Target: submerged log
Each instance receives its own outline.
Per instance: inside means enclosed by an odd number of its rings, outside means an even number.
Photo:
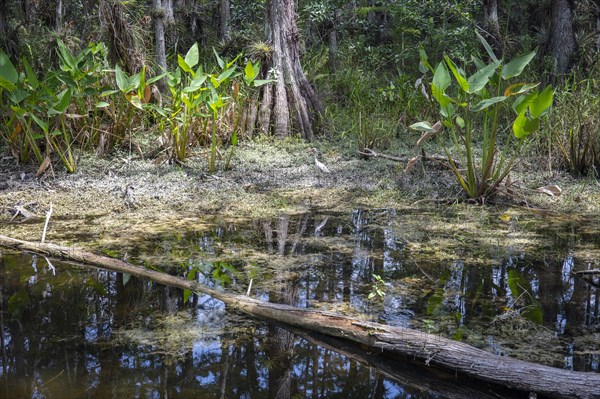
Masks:
[[[222,301],[230,308],[252,316],[274,321],[357,343],[387,355],[399,355],[440,367],[482,380],[529,392],[534,392],[548,397],[589,399],[600,398],[600,374],[569,371],[496,355],[466,344],[412,329],[361,321],[331,313],[266,302],[209,288],[183,278],[135,266],[120,260],[97,255],[77,248],[23,241],[0,235],[0,246],[78,262],[151,280],[158,283],[206,294]]]

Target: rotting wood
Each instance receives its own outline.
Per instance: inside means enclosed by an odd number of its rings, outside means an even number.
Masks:
[[[29,242],[0,235],[0,246],[74,261],[151,280],[158,283],[206,294],[222,301],[231,309],[253,316],[274,321],[361,344],[384,354],[405,356],[428,365],[435,365],[482,380],[529,392],[535,392],[548,397],[563,398],[600,399],[600,374],[568,371],[496,355],[474,347],[438,336],[407,328],[389,326],[376,323],[360,321],[344,316],[315,310],[298,308],[287,305],[270,303],[205,287],[193,281],[132,265],[123,261],[94,254],[75,247],[66,247],[53,244]]]

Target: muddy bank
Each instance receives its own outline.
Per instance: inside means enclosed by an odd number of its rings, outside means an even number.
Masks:
[[[236,149],[231,171],[224,171],[222,166],[215,175],[206,174],[206,159],[203,153],[192,154],[185,165],[171,165],[153,160],[144,160],[135,154],[118,153],[105,160],[85,155],[81,160],[78,171],[72,175],[64,173],[60,167],[36,179],[33,166],[15,166],[12,158],[6,157],[0,161],[0,233],[24,239],[35,239],[40,235],[45,213],[52,202],[54,210],[49,239],[66,243],[85,235],[95,242],[127,239],[128,235],[142,234],[149,231],[172,230],[197,224],[207,215],[219,215],[223,218],[267,218],[282,214],[294,215],[314,210],[343,212],[359,208],[395,208],[401,210],[423,209],[432,216],[428,219],[419,218],[415,223],[428,223],[427,229],[471,232],[475,235],[483,228],[495,229],[499,217],[501,231],[523,215],[561,220],[587,218],[597,211],[600,196],[597,183],[586,180],[574,180],[560,173],[548,174],[539,170],[533,174],[535,161],[521,163],[511,179],[517,182],[512,196],[499,198],[499,204],[485,207],[464,205],[452,200],[463,195],[448,170],[432,164],[417,167],[405,174],[402,164],[382,159],[363,160],[358,157],[352,147],[320,143],[314,144],[322,151],[322,158],[332,171],[319,183],[307,142],[293,141],[280,142],[261,141],[245,143]],[[559,184],[563,189],[563,196],[552,199],[529,189],[546,184]],[[436,214],[443,215],[449,211],[457,214],[456,223],[436,223]],[[390,149],[390,153],[411,155],[410,150]],[[530,211],[528,207],[543,209]]]

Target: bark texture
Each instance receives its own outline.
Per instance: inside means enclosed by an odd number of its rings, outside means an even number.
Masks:
[[[484,23],[489,35],[490,43],[493,47],[497,55],[500,56],[502,55],[502,39],[500,31],[499,19],[498,14],[498,5],[497,0],[484,0]]]
[[[0,235],[0,246],[51,256],[101,267],[110,270],[152,280],[157,283],[204,293],[224,302],[230,309],[240,311],[249,315],[278,322],[364,345],[372,351],[405,356],[422,362],[426,365],[435,365],[485,381],[504,385],[513,388],[554,398],[600,399],[600,374],[594,373],[573,372],[496,355],[473,347],[466,344],[416,330],[360,321],[344,316],[314,310],[298,308],[287,305],[270,303],[239,295],[230,294],[203,286],[197,282],[132,265],[120,260],[97,255],[72,247],[64,247],[52,244],[23,241]]]
[[[550,46],[550,51],[556,62],[556,70],[559,75],[562,75],[568,71],[569,65],[575,50],[575,40],[573,22],[573,6],[571,0],[554,0],[552,8],[552,20]]]
[[[165,20],[167,15],[163,6],[163,2],[166,0],[153,0],[155,33],[155,39],[156,61],[157,64],[161,70],[157,73],[162,73],[167,71],[166,51],[165,36]],[[166,92],[166,85],[163,80],[157,81],[157,83],[161,92]]]
[[[219,0],[220,4],[220,38],[225,42],[229,42],[231,39],[231,19],[230,0]]]
[[[321,103],[316,92],[307,79],[300,64],[300,37],[296,23],[295,0],[269,0],[267,4],[267,24],[266,29],[268,41],[272,47],[270,62],[266,69],[271,71],[271,76],[266,77],[278,80],[273,86],[267,86],[263,90],[258,126],[264,133],[269,132],[278,138],[284,138],[294,132],[309,140],[314,137],[317,125],[323,113]]]

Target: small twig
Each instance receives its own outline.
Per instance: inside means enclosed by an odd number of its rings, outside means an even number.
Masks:
[[[247,291],[246,296],[250,296],[251,289],[252,287],[253,280],[251,277]]]
[[[436,281],[427,273],[422,269],[416,261],[413,261],[413,262],[418,269],[422,272],[424,276],[428,278],[431,282],[436,283]]]
[[[50,206],[48,211],[46,213],[46,218],[43,230],[42,238],[41,239],[41,243],[44,243],[45,241],[46,234],[48,225],[51,215],[53,211],[52,202],[50,202]]]

